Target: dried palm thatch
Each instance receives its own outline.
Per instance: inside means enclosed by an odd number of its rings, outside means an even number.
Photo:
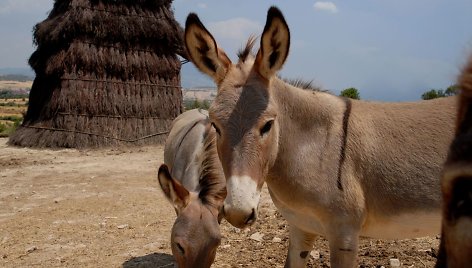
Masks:
[[[171,9],[171,0],[56,0],[54,6],[47,19],[34,27],[34,39],[37,49],[30,57],[29,63],[37,74],[31,90],[29,104],[23,123],[11,137],[9,143],[13,145],[32,147],[69,147],[78,148],[111,146],[131,143],[139,145],[163,142],[172,120],[182,112],[182,95],[180,87],[180,62],[177,53],[186,58],[182,41],[183,30],[174,19]]]

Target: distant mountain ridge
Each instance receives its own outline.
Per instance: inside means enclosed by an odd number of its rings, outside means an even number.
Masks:
[[[34,79],[35,75],[34,71],[30,68],[0,68],[0,76],[4,77],[5,76],[14,76],[16,75],[25,77],[29,78],[30,81]]]
[[[23,82],[32,81],[33,79],[34,78],[26,75],[16,74],[8,74],[6,75],[0,75],[0,81],[14,81]]]

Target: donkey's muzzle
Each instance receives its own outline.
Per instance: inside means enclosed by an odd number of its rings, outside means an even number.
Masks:
[[[235,227],[240,228],[244,228],[253,224],[254,224],[257,219],[257,209],[253,208],[249,210],[241,210],[231,209],[231,206],[227,209],[226,205],[224,208],[224,216],[227,221],[232,225]]]

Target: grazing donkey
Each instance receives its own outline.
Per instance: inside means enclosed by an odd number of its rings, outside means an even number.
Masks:
[[[472,266],[472,56],[468,64],[464,69],[458,81],[458,85],[461,90],[459,101],[459,105],[457,119],[456,136],[450,147],[448,158],[443,169],[441,182],[443,195],[443,218],[442,233],[439,257],[436,267],[439,268],[447,267],[452,268],[466,268]]]
[[[417,237],[439,233],[441,222],[439,174],[453,136],[455,103],[455,97],[407,103],[388,103],[357,101],[338,97],[327,93],[302,90],[284,82],[275,75],[281,69],[288,55],[290,40],[289,29],[281,12],[273,6],[268,12],[266,24],[262,34],[260,48],[255,57],[251,55],[250,45],[240,53],[238,64],[233,64],[195,14],[188,15],[185,31],[185,44],[192,61],[200,70],[213,78],[218,87],[217,95],[209,111],[211,121],[217,133],[217,148],[227,182],[228,195],[224,204],[224,216],[234,226],[243,227],[256,221],[261,188],[266,181],[273,202],[290,225],[289,246],[285,267],[305,267],[316,233],[328,238],[332,267],[355,267],[359,236],[387,238]]]
[[[207,111],[194,109],[183,113],[175,119],[165,145],[164,156],[164,163],[160,167],[158,173],[158,181],[166,197],[173,205],[177,214],[177,217],[173,226],[171,236],[171,246],[173,254],[180,268],[189,267],[210,267],[214,260],[217,248],[220,244],[221,238],[219,223],[221,217],[220,210],[226,195],[225,181],[220,163],[217,154],[215,142],[215,131],[211,127]]]

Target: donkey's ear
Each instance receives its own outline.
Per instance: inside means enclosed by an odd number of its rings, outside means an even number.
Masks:
[[[256,70],[266,79],[270,79],[277,71],[281,69],[288,55],[290,43],[290,34],[288,26],[280,10],[275,7],[271,7],[268,12],[267,19],[261,39],[261,45],[256,57],[255,66]]]
[[[188,204],[189,200],[189,191],[185,187],[172,177],[166,164],[162,164],[159,169],[158,174],[158,179],[160,186],[164,193],[166,197],[173,205],[178,215]]]
[[[219,49],[214,38],[204,26],[198,17],[195,13],[191,13],[187,16],[185,31],[185,37],[184,37],[186,49],[191,60],[199,70],[213,78],[217,85],[221,83],[225,76],[228,69],[231,64],[231,60],[227,56],[223,50]]]

